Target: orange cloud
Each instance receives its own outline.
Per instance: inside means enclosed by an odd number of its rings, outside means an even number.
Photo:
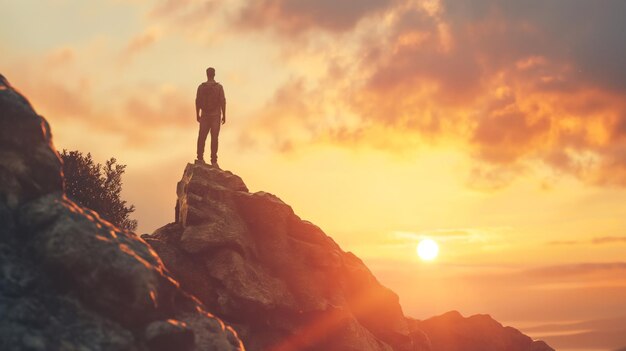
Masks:
[[[144,86],[134,91],[124,99],[123,108],[121,114],[131,120],[137,127],[142,126],[150,128],[165,127],[163,128],[180,127],[188,127],[196,123],[194,107],[192,103],[193,99],[186,95],[181,91],[173,87],[146,87]]]
[[[452,142],[477,161],[469,182],[480,188],[496,188],[504,186],[534,165],[543,165],[559,174],[569,174],[589,183],[609,185],[626,185],[626,118],[625,87],[619,80],[625,73],[615,65],[626,57],[624,37],[616,34],[624,22],[612,14],[626,6],[621,2],[610,2],[598,9],[592,4],[577,3],[568,7],[564,1],[526,8],[507,0],[481,0],[471,4],[442,0],[434,10],[417,1],[408,5],[391,2],[370,2],[344,16],[339,10],[336,19],[319,19],[316,14],[325,12],[326,3],[300,3],[296,7],[291,1],[267,1],[248,6],[249,25],[296,32],[317,28],[348,32],[357,47],[342,44],[345,35],[330,44],[337,57],[350,57],[354,59],[328,62],[328,74],[313,80],[303,79],[306,90],[286,84],[269,103],[257,113],[263,125],[272,130],[288,119],[304,137],[295,138],[287,132],[273,135],[275,145],[302,142],[330,142],[347,146],[366,145],[393,149],[413,148],[417,139],[423,142]],[[599,11],[605,17],[589,18],[598,26],[581,28],[560,12],[564,11],[575,18],[584,17],[587,11]],[[386,20],[375,27],[369,22],[360,25],[359,19],[386,10]],[[604,68],[613,71],[615,79],[605,74],[589,75]],[[305,109],[293,110],[295,101],[310,103]],[[567,35],[568,31],[577,32],[578,36]],[[386,143],[380,137],[394,140]]]
[[[148,14],[149,19],[161,21],[165,20],[171,24],[170,28],[196,31],[201,29],[205,26],[211,26],[217,19],[215,13],[218,8],[226,2],[219,0],[162,0],[156,6],[152,8]]]
[[[121,54],[120,59],[121,63],[127,63],[131,61],[134,56],[150,47],[158,40],[160,36],[160,32],[154,28],[147,30],[131,39],[127,46],[124,49]]]
[[[30,59],[23,60],[10,71],[10,79],[19,83],[19,87],[24,91],[31,101],[36,102],[35,107],[43,105],[46,111],[58,119],[64,119],[87,115],[92,112],[91,104],[92,80],[83,75],[74,75],[74,70],[76,63],[76,51],[69,47],[63,47],[53,50],[44,55],[42,59],[36,62]]]
[[[310,142],[312,138],[317,132],[324,117],[323,110],[322,96],[314,93],[308,88],[302,78],[289,81],[274,93],[274,95],[252,122],[245,128],[240,137],[240,145],[244,147],[255,146],[260,134],[265,143],[269,143],[273,147],[283,151],[290,151],[294,144]]]
[[[558,246],[565,245],[570,245],[589,244],[587,243],[596,244],[622,244],[626,243],[626,236],[606,236],[604,237],[597,237],[587,241],[578,241],[574,240],[560,241],[554,241],[548,242],[548,245],[554,245]]]
[[[339,1],[329,0],[262,0],[249,3],[240,10],[238,24],[245,28],[259,28],[268,27],[275,28],[280,34],[291,35],[312,29],[317,28],[333,31],[345,31],[351,29],[362,19],[385,10],[393,4],[395,0],[355,0]]]
[[[23,60],[11,70],[9,77],[29,99],[36,110],[53,122],[87,128],[90,132],[109,136],[132,146],[144,146],[157,143],[159,132],[182,131],[195,128],[195,114],[193,103],[192,92],[186,93],[176,86],[165,86],[161,84],[131,84],[107,86],[106,90],[99,89],[103,85],[96,75],[90,78],[78,72],[79,61],[76,57],[76,50],[68,48],[60,48],[52,51],[44,56],[44,60],[39,61]],[[116,91],[117,95],[110,95],[109,91]],[[104,92],[106,99],[100,98]]]
[[[594,238],[591,243],[598,244],[619,243],[626,243],[626,236],[623,236],[619,237],[604,237]]]

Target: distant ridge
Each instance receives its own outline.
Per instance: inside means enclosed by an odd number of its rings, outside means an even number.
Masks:
[[[451,311],[439,316],[430,318],[423,321],[413,321],[413,326],[422,330],[428,335],[432,346],[432,350],[441,351],[497,351],[501,350],[514,351],[530,350],[534,351],[553,350],[544,341],[534,341],[513,327],[505,327],[488,315],[480,314],[464,318],[458,311]]]

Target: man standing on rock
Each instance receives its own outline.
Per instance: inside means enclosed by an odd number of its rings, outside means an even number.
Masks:
[[[226,104],[224,91],[222,85],[214,80],[215,74],[215,69],[211,67],[206,69],[207,81],[200,84],[197,90],[196,101],[196,116],[197,120],[200,124],[197,145],[197,160],[204,163],[204,152],[206,139],[209,132],[211,133],[211,165],[220,168],[217,162],[218,138],[221,124],[226,123]]]

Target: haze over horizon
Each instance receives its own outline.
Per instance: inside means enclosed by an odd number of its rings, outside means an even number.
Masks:
[[[0,22],[0,71],[29,98],[36,110],[51,122],[56,148],[91,152],[100,163],[112,156],[127,165],[123,197],[137,207],[138,233],[150,232],[173,219],[176,184],[187,162],[194,162],[197,127],[194,114],[195,91],[209,65],[215,67],[226,92],[228,119],[220,135],[220,166],[241,176],[251,190],[272,192],[291,205],[300,216],[315,223],[343,247],[361,257],[381,281],[398,293],[406,313],[420,319],[455,309],[465,314],[485,313],[537,336],[586,331],[608,331],[607,324],[588,322],[626,316],[626,259],[626,208],[622,205],[626,190],[626,28],[626,2],[569,0],[518,2],[511,0],[445,1],[347,0],[174,1],[120,0],[22,0],[0,4],[6,19]],[[439,258],[423,263],[416,255],[417,242],[427,236],[439,242]],[[606,350],[626,346],[611,338],[585,350]],[[539,329],[533,326],[580,321],[588,324]]]

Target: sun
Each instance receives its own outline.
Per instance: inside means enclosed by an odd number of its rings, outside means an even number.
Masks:
[[[439,247],[437,243],[431,239],[427,238],[420,241],[417,247],[417,253],[419,257],[423,260],[428,261],[434,260],[438,255],[439,251]]]

